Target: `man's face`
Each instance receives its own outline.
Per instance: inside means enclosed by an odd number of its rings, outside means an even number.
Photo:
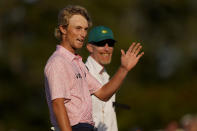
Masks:
[[[113,47],[109,47],[107,43],[106,42],[105,46],[101,47],[94,45],[90,44],[92,48],[91,56],[100,64],[103,66],[110,63],[111,61],[113,51]]]
[[[69,49],[72,51],[74,50],[74,51],[80,48],[82,48],[85,38],[87,34],[88,27],[88,23],[86,19],[81,15],[74,15],[69,19],[69,23],[68,26],[66,30],[67,31],[66,34],[66,40],[68,48]]]

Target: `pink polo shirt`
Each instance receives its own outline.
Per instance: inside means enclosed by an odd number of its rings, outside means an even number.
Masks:
[[[79,55],[75,55],[63,47],[59,45],[58,45],[56,50],[49,59],[45,67],[44,73],[45,75],[45,87],[47,102],[49,107],[50,115],[50,119],[53,126],[58,127],[58,126],[52,107],[52,100],[56,99],[57,98],[65,98],[65,100],[64,104],[67,110],[67,111],[71,126],[78,124],[79,122],[84,123],[94,124],[92,117],[92,107],[91,94],[92,94],[98,90],[102,85],[91,75],[90,74],[82,61],[82,59]]]

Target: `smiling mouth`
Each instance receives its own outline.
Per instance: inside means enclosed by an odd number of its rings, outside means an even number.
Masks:
[[[110,56],[110,54],[108,53],[101,53],[101,55],[107,57],[105,56]]]
[[[85,41],[82,39],[77,39],[78,41],[83,43]]]

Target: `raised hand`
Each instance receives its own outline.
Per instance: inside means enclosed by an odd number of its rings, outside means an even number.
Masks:
[[[129,48],[125,54],[125,51],[121,49],[121,55],[122,53],[121,58],[121,67],[122,67],[128,71],[129,71],[137,64],[139,60],[144,54],[144,52],[139,53],[141,52],[140,51],[142,47],[139,42],[138,44],[137,42],[137,45],[134,41],[131,46]]]

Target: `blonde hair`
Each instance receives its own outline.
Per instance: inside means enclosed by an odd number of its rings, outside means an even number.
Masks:
[[[67,6],[61,10],[60,11],[58,15],[58,27],[55,28],[55,32],[54,33],[55,37],[59,40],[63,39],[61,38],[62,34],[59,28],[60,25],[62,25],[66,27],[69,25],[69,19],[74,15],[80,14],[80,15],[84,16],[84,17],[88,22],[88,26],[90,27],[92,26],[92,22],[90,17],[86,9],[83,7],[76,5],[69,5]]]

